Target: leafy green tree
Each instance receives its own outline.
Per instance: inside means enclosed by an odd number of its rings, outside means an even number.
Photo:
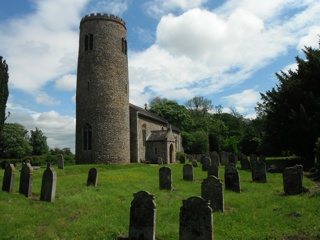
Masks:
[[[204,154],[209,152],[209,140],[208,133],[204,131],[197,131],[191,133],[195,140],[195,141],[192,145],[190,151],[191,149],[191,153],[196,154]]]
[[[149,103],[149,107],[152,108],[153,106],[161,104],[165,104],[173,100],[166,99],[168,98],[162,98],[158,96],[157,96],[153,98],[152,98],[150,102]]]
[[[7,65],[5,60],[3,61],[1,55],[0,58],[0,135],[3,128],[4,123],[6,116],[6,112],[5,112],[8,96],[9,96],[8,83],[9,76],[8,71],[8,65]]]
[[[43,132],[37,128],[35,130],[31,130],[31,136],[29,140],[33,150],[32,151],[32,155],[40,155],[45,154],[49,152],[49,148],[47,144],[47,137],[43,135]]]
[[[304,157],[308,159],[312,159],[314,144],[320,134],[320,50],[309,47],[305,47],[303,51],[305,55],[305,59],[296,57],[298,67],[297,71],[293,71],[276,73],[279,82],[277,86],[264,94],[261,94],[262,102],[258,106],[259,114],[265,117],[266,125],[265,132],[265,136],[263,140],[263,151],[269,154],[280,154],[289,153]]]
[[[20,159],[26,156],[31,154],[32,150],[32,148],[30,144],[29,143],[29,139],[28,132],[22,125],[15,123],[5,123],[4,126],[2,135],[0,137],[0,157],[3,158],[15,158]]]

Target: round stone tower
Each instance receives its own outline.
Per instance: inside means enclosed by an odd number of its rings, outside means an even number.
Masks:
[[[126,27],[125,22],[120,18],[113,15],[101,14],[90,14],[81,19],[80,26],[80,33],[77,78],[76,109],[76,164],[102,163],[113,164],[126,163],[130,163],[130,140],[129,117],[129,93],[128,70]]]

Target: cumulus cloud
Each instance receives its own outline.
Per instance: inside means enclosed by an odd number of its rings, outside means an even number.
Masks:
[[[128,1],[126,0],[102,0],[104,1],[99,1],[93,6],[91,11],[95,13],[95,12],[104,13],[110,13],[120,16],[128,9]]]
[[[257,103],[260,99],[260,93],[257,91],[253,89],[247,89],[245,90],[244,90],[240,93],[230,95],[222,98],[223,100],[227,102],[229,106],[239,107],[237,108],[239,109],[243,109],[240,111],[243,111],[244,107],[251,106]]]
[[[67,74],[56,80],[55,85],[56,88],[60,90],[71,91],[76,89],[76,80],[77,76],[73,74]]]

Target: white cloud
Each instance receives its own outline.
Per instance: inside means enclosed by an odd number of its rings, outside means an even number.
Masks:
[[[62,90],[71,91],[76,89],[76,80],[77,76],[73,74],[68,74],[56,80],[55,85],[56,88]]]
[[[223,97],[222,99],[227,102],[229,106],[233,106],[239,109],[239,111],[243,112],[245,108],[243,107],[254,106],[260,99],[260,93],[257,91],[253,89],[248,89],[244,90],[240,93],[234,94],[227,96]]]
[[[50,96],[45,92],[41,91],[36,91],[38,92],[33,93],[36,103],[42,105],[51,106],[55,106],[60,104],[61,102],[58,100],[57,100]]]
[[[320,31],[320,25],[316,25],[318,26],[312,26],[309,30],[307,34],[301,38],[298,44],[297,49],[300,50],[304,49],[306,47],[304,46],[309,47],[317,48],[319,47]]]
[[[294,73],[298,68],[298,67],[297,63],[294,63],[290,64],[286,66],[282,69],[283,72],[288,73],[289,70],[292,70]]]
[[[120,16],[128,9],[128,1],[126,0],[104,0],[102,1],[98,1],[98,3],[92,8],[92,12],[103,13],[110,13]]]

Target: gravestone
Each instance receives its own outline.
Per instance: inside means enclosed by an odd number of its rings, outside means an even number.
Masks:
[[[219,211],[224,212],[224,201],[223,186],[220,180],[216,177],[212,175],[207,177],[209,178],[203,180],[201,187],[201,197],[209,201],[210,201],[210,207],[212,208],[213,212],[215,212]]]
[[[259,155],[259,161],[262,162],[266,162],[265,156],[263,155]]]
[[[195,160],[192,161],[192,166],[194,167],[198,167],[198,162]]]
[[[224,151],[223,151],[219,153],[220,157],[220,161],[222,165],[226,165],[228,162],[228,153]]]
[[[219,166],[215,165],[211,165],[210,167],[209,165],[208,172],[208,178],[211,174],[212,175],[216,177],[219,178]]]
[[[180,159],[180,163],[185,164],[186,160],[186,157],[185,156],[181,156]]]
[[[26,197],[30,197],[32,194],[32,183],[33,173],[33,169],[30,163],[28,161],[27,163],[23,163],[20,175],[20,182],[19,189],[19,193],[25,195]]]
[[[209,202],[203,198],[194,196],[182,201],[184,203],[180,209],[180,219],[179,236],[179,240],[213,240],[213,216],[211,207],[209,206]]]
[[[241,167],[241,169],[246,170],[250,170],[251,168],[250,163],[247,156],[243,154],[242,153],[241,159],[241,163],[240,161]]]
[[[48,162],[47,167],[43,174],[42,181],[41,191],[40,198],[41,201],[46,201],[50,202],[54,201],[55,197],[56,189],[56,184],[57,178],[56,173],[52,167],[51,169],[51,164],[49,163]]]
[[[164,163],[163,164],[163,159],[160,157],[157,158],[158,165],[163,165]]]
[[[64,169],[64,158],[62,154],[59,154],[57,157],[57,161],[58,169]]]
[[[284,191],[286,195],[297,195],[302,193],[303,191],[303,166],[301,165],[296,165],[293,167],[286,167],[283,173],[283,179]]]
[[[257,156],[255,154],[251,154],[250,157],[250,161],[251,167],[253,163],[257,162]]]
[[[231,163],[228,163],[225,167],[225,175],[224,173],[225,181],[225,188],[226,190],[230,190],[235,192],[240,193],[240,179],[239,174],[235,165]]]
[[[234,163],[232,164],[237,165],[237,156],[234,154],[230,153],[228,156],[228,163]]]
[[[221,166],[220,165],[220,159],[219,155],[215,152],[214,151],[211,155],[211,165]]]
[[[252,171],[252,181],[262,183],[266,183],[267,181],[266,164],[264,162],[260,161],[253,163],[251,171]]]
[[[95,186],[93,187],[97,186],[98,178],[98,169],[96,168],[91,168],[89,171],[87,181],[87,186]]]
[[[129,239],[134,239],[155,240],[156,216],[156,205],[154,201],[154,196],[145,191],[141,191],[132,195],[135,197],[131,203],[130,214],[129,235]]]
[[[171,169],[168,167],[163,167],[159,169],[159,186],[160,190],[172,190],[172,176]]]
[[[11,164],[7,163],[5,169],[3,179],[2,191],[6,191],[7,192],[12,193],[13,191],[15,176],[15,169],[13,164]]]
[[[208,157],[204,157],[202,161],[202,171],[207,171],[209,166],[211,166],[211,159]]]
[[[185,164],[183,167],[183,180],[188,181],[194,181],[194,173],[193,166],[190,164]]]
[[[197,161],[197,162],[201,162],[202,156],[201,154],[197,154],[195,157]]]

